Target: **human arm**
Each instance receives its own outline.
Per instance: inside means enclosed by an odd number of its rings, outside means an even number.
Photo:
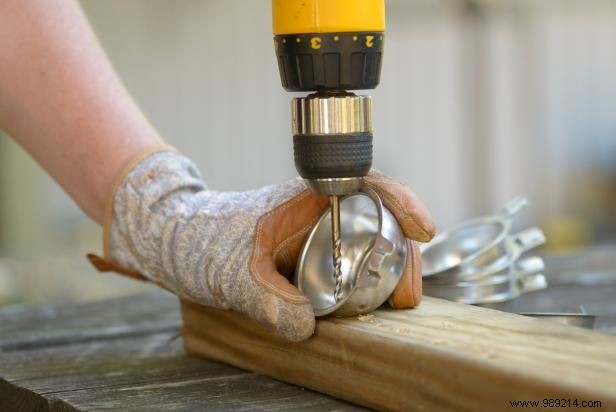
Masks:
[[[128,94],[105,55],[77,2],[73,0],[2,0],[0,4],[0,128],[4,130],[34,158],[63,188],[90,217],[99,223],[103,222],[104,207],[116,177],[124,165],[138,153],[150,147],[163,144],[162,140]]]

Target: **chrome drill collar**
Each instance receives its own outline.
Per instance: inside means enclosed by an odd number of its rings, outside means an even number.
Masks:
[[[359,96],[352,94],[328,94],[322,95],[314,94],[307,97],[293,99],[292,106],[293,135],[297,136],[304,135],[339,135],[372,132],[372,100],[370,96]]]
[[[306,185],[312,189],[316,193],[320,195],[340,195],[354,193],[360,191],[363,184],[363,178],[357,177],[351,178],[343,178],[321,179],[311,179],[305,180]]]

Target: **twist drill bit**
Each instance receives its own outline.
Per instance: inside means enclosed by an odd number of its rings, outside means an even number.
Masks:
[[[333,258],[335,287],[334,293],[335,301],[337,302],[341,299],[342,291],[341,289],[342,285],[342,273],[341,268],[342,264],[341,249],[340,220],[340,198],[336,195],[331,195],[330,199],[332,231]]]

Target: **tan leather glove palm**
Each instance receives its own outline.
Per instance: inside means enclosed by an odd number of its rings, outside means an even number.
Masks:
[[[152,281],[182,297],[204,305],[241,312],[281,336],[292,341],[301,341],[313,335],[315,323],[313,311],[308,300],[281,273],[292,274],[305,237],[328,205],[328,198],[313,195],[299,179],[253,191],[237,193],[207,191],[195,166],[186,158],[174,152],[164,151],[150,154],[141,160],[124,175],[113,195],[105,228],[105,259],[90,255],[90,260],[101,270],[111,270]],[[425,208],[406,187],[374,172],[365,180],[382,198],[385,206],[395,214],[407,238],[423,242],[430,240],[434,233],[434,226]],[[402,280],[390,300],[392,306],[399,308],[416,306],[421,299],[421,266],[416,245],[410,241],[411,256]]]

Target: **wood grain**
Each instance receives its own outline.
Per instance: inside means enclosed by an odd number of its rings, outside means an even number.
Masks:
[[[29,306],[17,306],[5,308],[0,311],[0,352],[14,350],[24,350],[50,346],[142,335],[163,332],[179,332],[181,324],[177,298],[170,294],[162,292],[157,292],[87,303],[87,304],[72,303],[60,305],[45,305],[34,308]]]
[[[362,409],[342,401],[224,364],[187,355],[178,334],[180,325],[179,302],[163,292],[85,304],[71,304],[33,308],[11,308],[0,311],[0,411],[34,411],[137,410],[170,411],[219,410],[242,411],[259,409],[287,411],[322,410],[356,411]]]
[[[419,309],[408,311],[378,310],[371,320],[325,318],[318,322],[316,335],[307,342],[295,344],[282,341],[240,315],[207,308],[187,302],[182,303],[184,340],[187,351],[339,397],[369,407],[390,410],[426,410],[481,411],[511,410],[510,400],[542,400],[546,398],[574,398],[602,402],[602,410],[616,410],[616,338],[598,333],[511,314],[434,299],[427,298]]]
[[[170,342],[172,334],[160,334],[152,336],[86,343],[26,351],[8,352],[0,356],[0,411],[48,410],[52,411],[113,410],[191,411],[198,410],[254,410],[260,406],[268,410],[288,410],[297,411],[323,409],[354,411],[359,408],[331,398],[220,363],[188,356],[183,352],[180,342]]]

